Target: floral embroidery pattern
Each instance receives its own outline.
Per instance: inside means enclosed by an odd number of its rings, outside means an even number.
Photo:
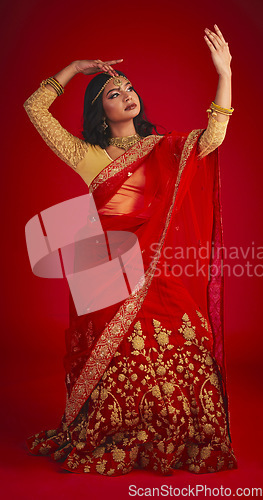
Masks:
[[[96,472],[100,474],[112,476],[126,473],[135,468],[157,471],[162,474],[171,474],[173,469],[182,469],[196,473],[211,472],[236,468],[236,460],[230,444],[227,428],[226,418],[216,364],[211,353],[209,337],[201,335],[203,330],[207,331],[205,319],[197,313],[196,319],[201,319],[200,326],[193,324],[193,320],[188,313],[184,313],[177,332],[165,328],[158,319],[152,319],[152,332],[146,334],[142,320],[137,320],[131,330],[131,334],[121,343],[110,364],[73,423],[68,426],[64,421],[60,428],[56,430],[45,431],[30,438],[28,442],[31,452],[37,454],[49,454],[56,460],[63,460],[63,467],[74,472]]]

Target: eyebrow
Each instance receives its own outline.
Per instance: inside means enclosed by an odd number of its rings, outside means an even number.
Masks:
[[[114,88],[108,91],[106,95],[106,96],[111,92],[115,90],[116,91],[117,90],[118,91],[120,87],[116,88]],[[127,82],[125,85],[125,88],[127,85],[131,85],[131,82]]]

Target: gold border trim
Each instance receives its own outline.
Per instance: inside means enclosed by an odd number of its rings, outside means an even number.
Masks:
[[[130,166],[136,159],[140,159],[146,154],[150,152],[153,148],[164,136],[151,135],[153,136],[147,136],[137,143],[126,152],[124,153],[105,167],[92,181],[89,187],[89,192],[93,192],[102,184],[110,178],[119,172]]]

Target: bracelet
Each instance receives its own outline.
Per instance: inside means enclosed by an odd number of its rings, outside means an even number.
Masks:
[[[231,114],[220,111],[215,111],[210,108],[208,110],[207,108],[207,113],[208,113],[212,114],[210,115],[216,117],[218,113],[221,114],[225,115],[230,117],[231,115]]]
[[[46,78],[48,79],[42,81],[40,85],[42,87],[46,86],[47,84],[51,85],[56,92],[57,92],[58,96],[59,96],[64,93],[64,87],[59,83],[57,79],[53,77]]]
[[[234,109],[233,107],[229,108],[224,108],[212,102],[210,108],[206,111],[209,113],[211,113],[211,116],[217,116],[217,113],[225,115],[230,116],[233,114]]]

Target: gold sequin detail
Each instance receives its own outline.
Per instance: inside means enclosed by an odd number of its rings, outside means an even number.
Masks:
[[[227,124],[228,126],[228,120],[221,122],[217,121],[211,114],[208,120],[208,124],[206,129],[201,136],[198,142],[199,155],[198,155],[200,159],[204,158],[207,155],[213,151],[222,144],[226,134]]]
[[[68,165],[75,168],[88,152],[89,146],[82,140],[76,137],[63,128],[59,122],[53,116],[49,111],[49,108],[56,98],[57,94],[45,87],[40,87],[30,96],[24,104],[24,107],[31,121],[41,136],[54,153]]]

